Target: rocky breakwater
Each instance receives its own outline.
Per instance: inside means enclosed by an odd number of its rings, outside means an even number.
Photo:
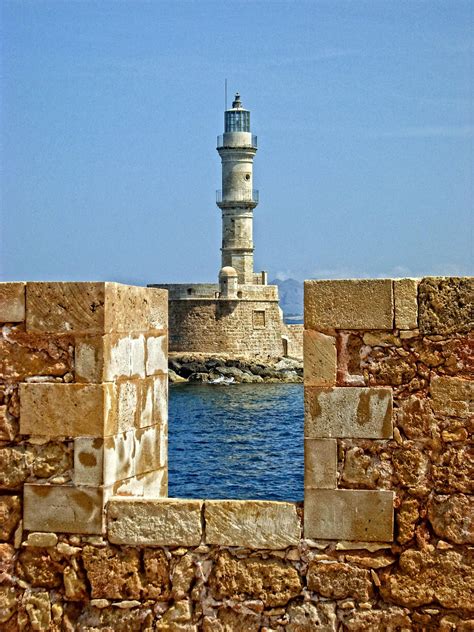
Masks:
[[[301,361],[288,358],[279,358],[271,360],[256,360],[243,357],[239,358],[232,358],[228,356],[212,356],[201,354],[170,354],[169,363],[169,379],[171,383],[190,382],[199,382],[208,383],[224,379],[236,383],[299,383],[303,381],[303,365]]]

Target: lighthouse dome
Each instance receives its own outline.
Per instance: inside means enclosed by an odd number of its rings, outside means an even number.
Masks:
[[[229,266],[225,266],[220,270],[219,274],[219,278],[238,278],[238,274],[234,267]]]

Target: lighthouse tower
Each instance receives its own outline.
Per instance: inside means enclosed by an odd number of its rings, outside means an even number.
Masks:
[[[226,110],[224,118],[225,126],[223,135],[218,137],[217,147],[222,163],[222,189],[217,191],[216,204],[222,211],[222,268],[234,268],[237,274],[239,284],[254,284],[253,259],[253,209],[258,205],[258,191],[253,190],[253,160],[257,150],[257,139],[250,131],[250,112],[244,109],[240,100],[240,95],[236,93],[231,109]]]

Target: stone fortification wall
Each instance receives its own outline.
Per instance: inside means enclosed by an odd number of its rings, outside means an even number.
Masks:
[[[169,301],[170,351],[213,353],[219,352],[240,356],[249,355],[262,358],[274,358],[283,355],[281,316],[277,301],[258,301],[248,300],[226,301],[210,301],[195,299],[196,300]]]
[[[22,504],[23,488],[28,485],[63,488],[73,485],[74,470],[93,461],[73,458],[76,436],[68,430],[93,418],[103,429],[104,409],[94,403],[95,414],[88,417],[84,400],[61,398],[43,412],[52,421],[46,425],[66,433],[66,439],[37,432],[42,422],[33,401],[17,385],[35,385],[114,389],[122,382],[139,385],[162,375],[154,361],[135,373],[131,350],[117,362],[105,362],[107,381],[92,352],[84,374],[95,378],[82,383],[74,319],[67,316],[75,291],[30,294],[43,299],[38,319],[27,316],[37,303],[27,301],[25,326],[23,285],[0,287],[0,313],[3,320],[3,372],[0,475],[0,624],[2,631],[41,630],[204,632],[424,631],[465,632],[474,628],[474,600],[472,463],[472,281],[467,279],[428,279],[421,280],[307,281],[305,294],[305,504],[253,501],[147,498],[132,485],[127,496],[114,494],[108,501],[101,532],[51,527],[51,522],[29,524],[33,514]],[[75,315],[94,321],[97,310],[105,314],[98,329],[86,332],[103,338],[138,328],[125,318],[117,326],[117,306],[133,304],[135,292],[146,299],[144,338],[155,328],[163,336],[163,308],[155,303],[158,295],[141,295],[145,290],[100,284],[105,292],[92,293]],[[38,493],[39,516],[68,515],[64,505],[47,508],[47,501]],[[115,452],[123,465],[133,457],[136,444],[124,442]],[[52,316],[56,334],[39,326],[46,310]],[[79,520],[90,503],[77,504]],[[105,409],[116,420],[119,404]],[[136,424],[139,406],[128,406]],[[24,426],[31,414],[35,416],[34,427]],[[85,437],[106,440],[95,431]]]
[[[303,359],[303,339],[304,325],[292,324],[285,324],[283,330],[283,335],[288,341],[288,351],[287,355],[292,358]]]
[[[148,287],[167,289],[170,301],[177,300],[186,300],[207,299],[214,300],[219,297],[220,287],[218,284],[153,284]],[[278,287],[275,285],[238,285],[238,298],[243,300],[264,301],[278,301]]]
[[[171,352],[223,353],[238,356],[248,356],[264,359],[282,357],[284,350],[282,336],[287,336],[294,350],[302,347],[302,331],[298,344],[296,332],[287,333],[278,304],[278,287],[271,285],[238,285],[238,298],[234,300],[219,299],[219,284],[168,284],[149,286],[169,290],[169,309],[170,335],[169,348]]]

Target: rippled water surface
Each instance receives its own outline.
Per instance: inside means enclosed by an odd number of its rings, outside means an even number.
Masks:
[[[170,387],[169,416],[169,497],[259,499],[299,501],[303,500],[303,387],[298,384],[241,384],[226,386],[187,384]]]

